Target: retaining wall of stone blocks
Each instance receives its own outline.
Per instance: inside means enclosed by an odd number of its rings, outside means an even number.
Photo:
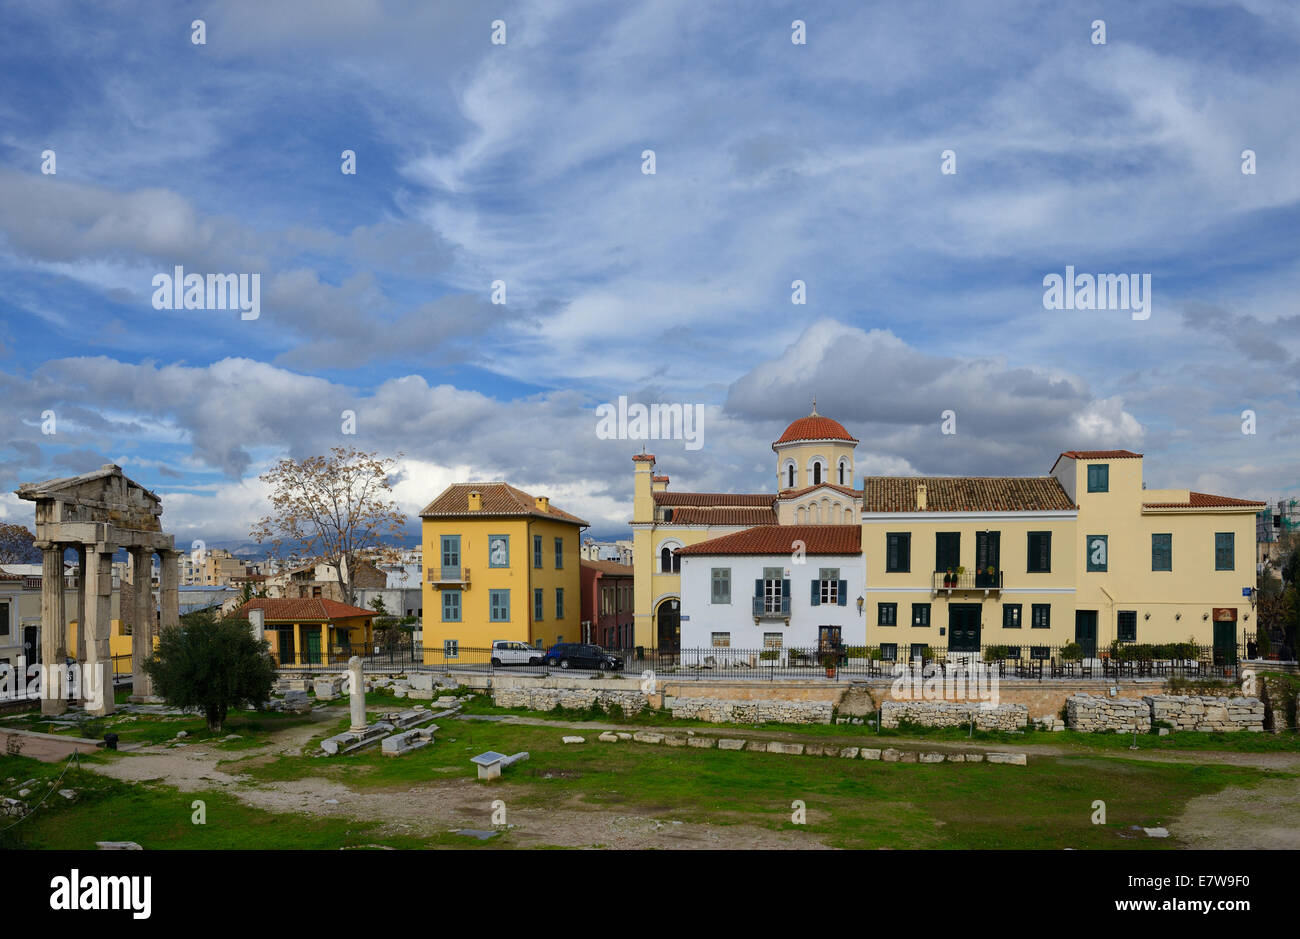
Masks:
[[[830,724],[832,717],[833,708],[831,702],[790,700],[728,700],[708,698],[675,698],[669,700],[673,718],[696,719],[717,723],[745,723],[749,724],[771,722],[803,724],[810,723]]]
[[[1140,699],[1116,698],[1079,694],[1067,699],[1067,723],[1071,729],[1086,732],[1147,732],[1157,723],[1167,724],[1176,731],[1226,732],[1247,731],[1262,732],[1264,723],[1264,704],[1258,698],[1169,695],[1146,696]]]
[[[1086,694],[1075,694],[1066,700],[1067,724],[1072,730],[1084,732],[1148,732],[1151,727],[1150,707],[1141,699],[1115,698]]]
[[[607,710],[615,703],[622,708],[625,714],[637,714],[646,706],[647,696],[637,691],[606,689],[550,688],[516,686],[493,688],[492,693],[494,705],[501,707],[548,711],[558,708],[585,710],[598,703]]]
[[[973,716],[977,730],[1019,730],[1028,723],[1028,708],[1022,704],[1003,704],[990,708],[983,708],[977,703],[967,703],[912,701],[907,702],[885,701],[881,707],[881,726],[885,728],[897,728],[902,723],[928,727],[969,726]]]

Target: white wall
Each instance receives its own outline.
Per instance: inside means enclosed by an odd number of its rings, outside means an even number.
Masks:
[[[856,600],[864,592],[865,568],[861,555],[808,555],[802,564],[794,564],[789,554],[767,556],[683,556],[681,568],[681,600],[682,604],[681,645],[682,649],[711,647],[713,632],[729,632],[732,648],[761,649],[765,632],[781,632],[785,646],[813,647],[817,643],[819,625],[841,626],[842,642],[851,645],[865,645],[866,630],[864,617],[858,612]],[[790,623],[787,627],[782,619],[763,619],[755,626],[752,605],[756,580],[761,579],[764,567],[780,567],[791,582]],[[810,582],[817,578],[820,568],[839,568],[841,579],[847,582],[845,606],[812,605]],[[711,572],[713,568],[731,568],[731,604],[712,604],[711,599]]]

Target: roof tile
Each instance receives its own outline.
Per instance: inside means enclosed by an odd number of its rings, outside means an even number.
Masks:
[[[803,542],[803,553],[814,555],[854,555],[860,553],[861,527],[856,525],[763,525],[678,549],[678,555],[790,555],[796,548],[796,542]]]

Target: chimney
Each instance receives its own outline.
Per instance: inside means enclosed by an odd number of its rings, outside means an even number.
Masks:
[[[480,511],[482,507],[482,495],[480,491],[475,490],[468,493],[468,511]]]
[[[535,505],[536,509],[542,512],[549,512],[549,497],[539,496],[535,498]]]
[[[927,508],[927,485],[923,482],[919,482],[916,489],[916,511],[925,511]]]

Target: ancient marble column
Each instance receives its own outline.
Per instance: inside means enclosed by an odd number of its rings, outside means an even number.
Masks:
[[[133,600],[129,614],[124,612],[123,617],[130,616],[132,627],[132,657],[133,697],[143,699],[152,695],[152,688],[143,664],[153,655],[153,632],[154,610],[150,574],[152,549],[134,546],[130,550],[133,572]]]
[[[361,657],[353,656],[348,662],[351,720],[351,731],[358,732],[365,730],[366,726],[365,697],[365,687],[363,673],[363,663]]]
[[[67,709],[65,694],[67,650],[63,545],[39,541],[43,553],[41,655],[42,660],[41,711],[44,716],[62,715]]]
[[[164,629],[178,627],[180,623],[179,604],[179,569],[178,562],[181,552],[170,549],[160,549],[159,553],[160,563],[159,628]]]
[[[87,637],[87,658],[82,674],[83,694],[88,712],[101,716],[114,712],[113,666],[110,650],[112,579],[112,561],[115,548],[111,545],[87,546],[85,552],[87,563],[87,576],[83,583],[83,595],[85,599],[86,617],[82,630]]]
[[[78,663],[85,663],[87,654],[86,609],[87,603],[86,599],[87,593],[86,581],[87,573],[87,552],[84,544],[76,544],[78,574],[77,579],[77,633],[75,657]]]

